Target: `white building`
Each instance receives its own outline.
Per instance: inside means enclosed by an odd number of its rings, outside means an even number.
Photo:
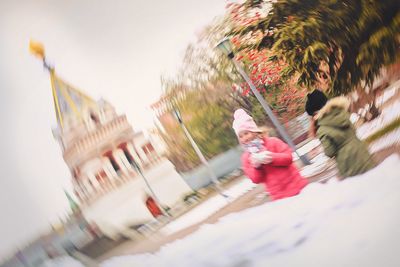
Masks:
[[[141,196],[151,193],[148,187],[144,186],[137,171],[137,166],[146,172],[151,172],[152,168],[160,169],[158,165],[163,166],[163,171],[150,178],[157,188],[152,188],[163,205],[170,205],[181,200],[182,196],[191,191],[189,187],[176,172],[173,165],[165,160],[160,161],[165,149],[152,131],[147,133],[139,132],[135,133],[124,114],[117,114],[114,107],[103,99],[96,101],[81,91],[68,84],[56,75],[54,68],[49,67],[44,60],[45,67],[49,70],[50,74],[57,125],[53,130],[53,134],[60,145],[63,157],[71,173],[71,180],[75,194],[80,201],[89,211],[96,201],[115,189],[120,188],[120,185],[129,182],[131,190],[126,194],[135,194],[135,202],[139,210],[145,205]],[[165,190],[166,183],[170,189]],[[165,176],[164,171],[170,172]],[[101,207],[96,209],[101,211]]]

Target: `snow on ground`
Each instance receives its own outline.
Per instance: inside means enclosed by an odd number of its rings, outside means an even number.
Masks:
[[[320,139],[312,139],[312,140],[301,147],[297,148],[297,152],[301,155],[304,155],[316,148],[321,144],[319,140]],[[299,159],[299,158],[296,153],[293,152],[292,157],[293,155],[293,161],[295,161]]]
[[[239,197],[257,186],[248,179],[244,179],[239,183],[224,191],[223,193],[228,196],[228,199],[220,195],[216,195],[193,209],[184,215],[178,218],[161,229],[161,232],[166,235],[169,235],[184,229],[201,221],[207,218],[225,206],[231,201]],[[300,172],[305,177],[311,176],[319,173],[326,169],[329,158],[325,156],[325,154],[321,153],[311,160],[312,164],[302,168]],[[301,153],[306,153],[317,147],[320,143],[319,139],[314,139],[300,148]]]
[[[208,217],[225,206],[231,201],[239,197],[254,188],[256,185],[252,183],[249,179],[245,179],[228,189],[223,192],[229,198],[226,198],[220,195],[217,195],[207,200],[196,207],[182,216],[176,219],[161,229],[162,234],[169,235],[184,229],[190,226],[200,222]]]
[[[300,171],[301,175],[305,177],[307,177],[318,174],[325,170],[326,170],[328,161],[331,160],[323,153],[321,153],[311,160],[311,164],[303,167]]]
[[[380,138],[374,142],[369,146],[369,149],[371,153],[375,153],[385,148],[395,145],[400,145],[400,128],[397,129],[384,136]]]
[[[380,129],[384,127],[396,119],[400,117],[400,100],[398,100],[391,105],[383,109],[381,115],[377,118],[372,121],[362,124],[357,130],[357,135],[360,139],[364,139]],[[375,153],[383,149],[400,143],[400,129],[398,129],[380,138],[369,146],[370,152]],[[382,96],[378,97],[376,101],[377,106],[381,106],[392,97],[396,94],[400,87],[400,81],[397,81],[385,90]]]
[[[366,138],[378,130],[384,127],[400,116],[400,100],[398,100],[391,105],[382,110],[382,112],[380,116],[373,120],[369,122],[367,122],[360,126],[357,130],[357,135],[360,139],[364,139]]]
[[[364,139],[375,132],[381,128],[385,127],[386,125],[394,120],[400,116],[400,101],[396,101],[396,102],[389,106],[383,109],[381,115],[377,118],[370,122],[365,123],[357,129],[357,134],[360,139]],[[381,106],[397,93],[400,88],[400,80],[399,80],[388,87],[381,96],[376,99],[376,103],[377,107]]]
[[[400,215],[399,211],[400,199],[400,174],[397,170],[400,163],[400,156],[392,155],[376,168],[365,174],[338,182],[334,180],[325,184],[311,184],[298,196],[265,204],[223,217],[215,224],[204,225],[197,231],[181,240],[175,241],[163,247],[157,253],[115,257],[102,263],[100,267],[169,266],[211,266],[216,267],[239,266],[247,267],[288,266],[400,266],[400,257],[398,250],[400,243]]]
[[[400,80],[399,80],[394,83],[385,89],[385,90],[382,95],[376,98],[375,103],[378,108],[380,107],[396,94],[400,88]],[[359,117],[360,119],[360,114],[366,115],[364,114],[369,110],[370,106],[368,103],[366,106],[358,111],[358,113],[352,113],[350,116],[350,120],[353,124],[358,121]],[[368,127],[367,127],[365,128],[370,128]]]
[[[400,266],[400,257],[397,249],[400,244],[400,214],[397,209],[400,204],[400,173],[398,167],[400,160],[399,156],[391,156],[379,166],[366,174],[339,182],[333,179],[325,184],[310,184],[299,196],[275,202],[271,202],[223,217],[216,224],[203,226],[195,233],[162,247],[157,253],[114,257],[102,263],[100,267],[170,266],[234,266],[238,267],[291,266]],[[206,201],[160,230],[164,234],[172,234],[196,223],[200,222],[256,186],[249,179],[245,179],[224,192],[229,198],[218,195]],[[359,127],[356,132],[362,140],[400,116],[400,100],[384,109],[380,117]],[[369,150],[373,153],[400,142],[400,129],[398,129],[372,143]],[[301,171],[302,176],[310,176],[323,171],[329,159],[322,152],[312,160],[312,164],[304,167]],[[70,257],[66,256],[44,262],[40,267],[84,267],[80,262]],[[400,87],[400,81],[389,87],[381,97],[377,98],[377,107],[381,106],[394,95]],[[302,156],[320,145],[319,139],[314,139],[297,150]],[[292,158],[297,159],[295,152]]]
[[[325,170],[328,166],[329,159],[322,151],[322,147],[321,149],[321,153],[320,153],[312,159],[310,160],[311,164],[304,167],[300,169],[300,172],[302,176],[307,177],[315,175],[320,173]],[[300,155],[304,155],[314,150],[319,146],[321,145],[320,140],[318,139],[313,139],[301,147],[298,148],[297,151]],[[292,153],[293,161],[295,161],[299,160],[299,159],[296,153]]]
[[[385,90],[383,94],[379,97],[377,97],[376,102],[377,107],[380,107],[392,97],[396,94],[400,87],[400,80],[394,83],[387,88]]]
[[[312,140],[301,147],[297,149],[297,150],[301,156],[309,152],[317,147],[321,144],[319,140],[320,139],[314,139]]]
[[[44,262],[39,266],[41,267],[85,267],[82,263],[78,261],[71,257],[67,256],[64,256],[48,260]]]

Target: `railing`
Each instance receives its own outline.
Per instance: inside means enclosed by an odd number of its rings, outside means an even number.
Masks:
[[[285,126],[294,143],[297,144],[307,139],[309,128],[310,130],[310,120],[309,116],[305,113],[304,113],[289,121]]]
[[[94,147],[99,143],[107,139],[112,136],[116,133],[121,132],[121,130],[125,130],[132,129],[125,115],[122,115],[111,121],[106,124],[97,127],[95,131],[89,133],[78,140],[68,148],[64,151],[64,158],[68,159],[72,157],[78,153],[81,153],[89,150]]]

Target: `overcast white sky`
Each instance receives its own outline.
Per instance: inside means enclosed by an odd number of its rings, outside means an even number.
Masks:
[[[62,191],[62,187],[68,187],[69,173],[62,159],[61,152],[50,131],[56,122],[53,106],[49,77],[38,60],[29,54],[28,45],[30,38],[43,42],[46,49],[46,55],[55,66],[57,73],[63,78],[96,99],[103,97],[115,106],[118,113],[125,113],[135,129],[150,126],[151,120],[147,107],[158,98],[161,92],[159,76],[163,73],[173,73],[178,67],[186,46],[191,41],[195,40],[195,33],[212,20],[215,16],[223,13],[227,0],[160,0],[156,1],[136,0],[35,0],[1,0],[0,5],[0,99],[1,133],[0,226],[0,263],[5,253],[25,240],[37,234],[39,230],[46,228],[52,220],[65,210],[67,204]]]

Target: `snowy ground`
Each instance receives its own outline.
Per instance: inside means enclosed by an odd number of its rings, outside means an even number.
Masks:
[[[381,138],[374,142],[369,146],[369,150],[373,153],[375,153],[385,148],[395,145],[399,145],[400,143],[400,128],[397,129],[382,137]]]
[[[399,211],[400,197],[400,174],[398,170],[400,157],[393,155],[376,168],[363,175],[339,182],[333,180],[326,184],[311,184],[298,196],[266,204],[223,217],[215,224],[202,226],[197,232],[163,247],[156,253],[116,257],[102,263],[100,267],[169,266],[241,266],[245,267],[270,266],[400,266],[400,257],[398,250],[400,243],[400,215]]]
[[[386,126],[390,123],[396,119],[400,117],[400,100],[398,100],[383,109],[381,115],[377,118],[372,121],[367,122],[360,126],[357,130],[357,135],[360,139],[364,139]],[[391,146],[400,144],[400,129],[398,129],[382,137],[371,144],[369,148],[372,153],[375,153],[383,149],[387,148]],[[397,81],[385,90],[385,91],[381,96],[376,99],[376,103],[378,107],[382,106],[385,103],[399,91],[400,87],[400,81]]]
[[[397,209],[400,204],[400,173],[398,167],[400,160],[399,156],[392,156],[369,173],[340,182],[333,180],[326,184],[311,184],[299,196],[249,209],[222,218],[214,225],[203,225],[197,232],[163,247],[156,253],[126,256],[112,258],[102,263],[100,267],[168,266],[230,266],[239,267],[276,266],[400,266],[400,257],[397,252],[400,242],[400,230],[397,226],[400,222],[400,214]],[[168,235],[202,221],[255,186],[247,178],[223,193],[231,196],[228,200],[219,195],[215,196],[161,229],[162,233]],[[363,139],[400,116],[400,100],[384,109],[380,117],[357,128],[357,135]],[[400,131],[399,128],[370,145],[371,152],[376,152],[391,145],[400,143]],[[312,164],[302,169],[301,173],[306,177],[324,170],[329,158],[321,154],[313,159]],[[44,267],[78,267],[83,266],[77,261],[67,257],[45,262]],[[382,96],[376,100],[379,107],[396,93],[400,86],[399,81],[386,90]],[[298,150],[302,155],[320,145],[319,140],[313,140]]]
[[[329,158],[323,153],[321,153],[311,160],[311,164],[303,167],[300,171],[301,175],[305,177],[307,177],[318,174],[327,169]]]
[[[57,258],[48,260],[41,264],[40,267],[85,267],[82,263],[76,260],[71,257],[67,256]]]
[[[400,116],[400,101],[397,101],[390,105],[384,108],[380,116],[372,121],[367,122],[360,126],[357,130],[357,134],[360,139],[364,139],[378,130],[384,127],[391,122]],[[388,87],[382,95],[376,99],[376,103],[378,107],[382,106],[386,102],[400,89],[400,81],[397,82]]]
[[[382,110],[382,112],[380,116],[373,120],[369,122],[367,122],[360,126],[357,130],[357,135],[360,139],[364,139],[366,138],[378,130],[384,127],[400,116],[400,100],[398,100],[391,105]]]
[[[320,139],[314,139],[312,140],[301,147],[297,149],[297,152],[301,155],[303,155],[309,152],[317,147],[321,144],[319,140]],[[294,152],[293,154],[293,159],[295,160],[299,158],[297,156]]]
[[[376,103],[377,107],[379,107],[381,106],[397,93],[400,88],[400,80],[391,85],[387,88],[386,88],[384,93],[379,97],[376,99]]]
[[[161,229],[161,232],[166,235],[169,235],[184,229],[190,226],[200,222],[225,206],[230,202],[247,192],[253,189],[256,185],[248,179],[245,179],[223,192],[229,198],[224,198],[223,196],[219,195],[214,196],[182,216],[178,218]],[[317,174],[326,169],[329,158],[322,153],[312,159],[310,165],[303,167],[300,171],[302,175],[306,177]],[[317,139],[311,141],[299,149],[302,153],[306,153],[318,146],[320,143]]]
[[[209,199],[193,209],[184,215],[176,219],[161,229],[161,233],[168,235],[175,233],[197,223],[198,223],[207,218],[225,206],[231,201],[239,197],[245,193],[253,189],[256,185],[252,183],[249,179],[245,179],[240,182],[227,190],[223,192],[229,198],[226,198],[220,195],[217,195]]]

